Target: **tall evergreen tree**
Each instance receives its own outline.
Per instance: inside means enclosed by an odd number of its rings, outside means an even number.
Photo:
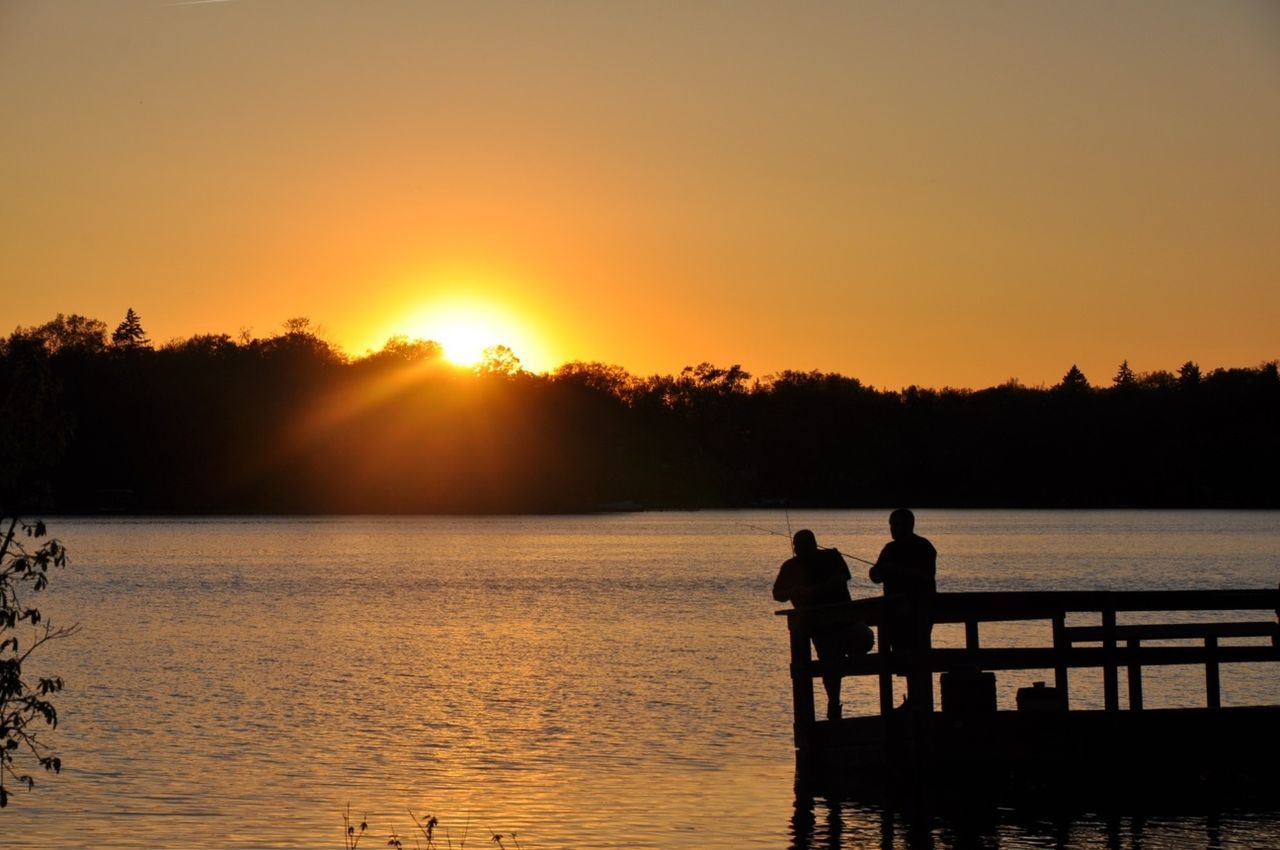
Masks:
[[[1076,364],[1073,364],[1063,378],[1058,388],[1073,390],[1080,389],[1089,389],[1090,385],[1086,377]]]
[[[143,328],[138,314],[130,306],[125,317],[112,334],[112,342],[115,347],[128,350],[138,350],[150,347],[150,341]]]

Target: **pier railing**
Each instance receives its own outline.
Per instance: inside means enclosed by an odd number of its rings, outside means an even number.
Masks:
[[[1221,706],[1219,667],[1225,663],[1280,661],[1280,590],[1191,590],[1187,591],[1108,591],[940,593],[933,596],[927,611],[916,609],[916,615],[937,624],[964,624],[964,648],[933,648],[927,641],[916,651],[882,651],[885,619],[904,601],[881,597],[799,611],[793,609],[777,612],[788,618],[797,745],[802,745],[815,722],[814,679],[826,675],[879,677],[881,715],[894,711],[893,676],[906,676],[909,705],[916,711],[933,711],[933,673],[954,671],[1051,670],[1063,705],[1069,705],[1071,669],[1102,668],[1104,707],[1109,712],[1120,711],[1119,671],[1126,670],[1129,711],[1143,710],[1142,669],[1149,666],[1204,665],[1207,708]],[[843,661],[823,664],[812,658],[809,638],[815,628],[830,628],[858,621],[877,628],[877,651]],[[1043,646],[982,646],[983,623],[1039,620],[1047,626]],[[1198,613],[1266,611],[1265,619],[1225,622],[1120,623],[1122,615],[1138,612]],[[1223,639],[1270,638],[1268,643],[1224,644]],[[1096,617],[1097,625],[1068,625],[1068,617],[1087,619]],[[1152,646],[1150,641],[1195,641],[1190,644]]]

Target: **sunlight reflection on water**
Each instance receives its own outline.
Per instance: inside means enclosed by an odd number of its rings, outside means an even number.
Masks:
[[[788,542],[749,526],[787,529],[781,512],[700,512],[571,517],[252,518],[55,520],[50,529],[68,544],[74,563],[56,577],[42,607],[57,621],[82,621],[85,633],[48,651],[40,666],[67,679],[56,742],[68,769],[18,797],[4,815],[10,847],[341,847],[341,812],[348,803],[375,828],[369,844],[384,847],[389,829],[412,830],[406,810],[438,814],[456,844],[469,822],[469,845],[488,846],[486,830],[517,833],[521,847],[910,847],[913,828],[870,807],[818,802],[794,809],[786,632],[767,593]],[[941,590],[1270,587],[1280,574],[1280,518],[1274,513],[1046,512],[920,511],[920,530],[939,546]],[[1141,824],[1142,843],[1131,840],[1132,828],[1083,818],[1048,830],[998,816],[966,846],[1090,848],[1204,846],[1205,818]],[[871,559],[886,539],[885,512],[793,512],[790,525],[814,527],[822,543]],[[1224,704],[1280,702],[1275,672],[1223,670]],[[1199,704],[1203,679],[1160,673],[1147,681],[1147,704]],[[1224,818],[1213,827],[1243,846],[1276,846],[1274,819]],[[967,845],[953,823],[925,828],[940,848]],[[850,687],[850,710],[875,711],[875,693]],[[984,632],[984,643],[1026,639],[1012,627]],[[1000,680],[1002,702],[1036,675]],[[875,592],[855,567],[855,596]],[[1087,702],[1087,678],[1072,693]],[[939,631],[938,645],[964,640]]]

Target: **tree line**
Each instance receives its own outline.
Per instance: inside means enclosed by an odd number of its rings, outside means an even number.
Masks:
[[[1205,371],[1189,361],[1176,370],[1137,374],[1125,362],[1100,386],[1072,365],[1054,387],[1028,387],[1014,381],[986,389],[877,389],[844,374],[789,371],[756,379],[738,366],[698,364],[673,375],[634,376],[619,366],[576,362],[542,375],[525,371],[512,351],[498,346],[472,371],[449,366],[436,342],[393,338],[379,351],[351,358],[296,318],[271,337],[199,335],[154,347],[132,308],[112,333],[103,321],[61,314],[43,325],[18,328],[0,344],[0,508],[74,512],[558,512],[629,508],[953,506],[957,507],[1280,507],[1280,379],[1276,363]]]

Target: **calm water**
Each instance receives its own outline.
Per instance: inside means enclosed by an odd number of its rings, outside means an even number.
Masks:
[[[67,768],[0,813],[5,848],[94,847],[340,848],[343,808],[371,823],[363,846],[385,847],[390,830],[413,831],[407,811],[438,814],[456,846],[491,847],[486,830],[516,833],[522,848],[835,848],[890,847],[1093,848],[1280,847],[1280,816],[1240,812],[1191,817],[1042,820],[1013,811],[994,812],[978,826],[894,819],[873,806],[794,800],[786,630],[768,590],[788,542],[751,526],[786,532],[782,512],[700,512],[580,517],[64,520],[50,523],[74,559],[41,601],[47,616],[84,625],[82,634],[47,651],[39,668],[67,679],[56,742]],[[1275,513],[1051,512],[920,512],[919,528],[940,550],[940,590],[1273,587],[1280,578],[1280,516]],[[886,539],[885,512],[792,512],[791,525],[814,527],[821,543],[872,559]],[[1223,669],[1224,704],[1280,702],[1280,669],[1252,664],[1254,670]],[[1149,706],[1201,704],[1204,681],[1197,674],[1160,671],[1145,680]],[[1100,688],[1073,676],[1073,705],[1100,704]],[[875,693],[851,681],[845,705],[874,711]],[[1003,705],[1036,674],[1005,673],[1000,682]],[[855,595],[874,592],[855,568]],[[1022,639],[993,629],[983,643]],[[936,645],[963,640],[939,627]]]

